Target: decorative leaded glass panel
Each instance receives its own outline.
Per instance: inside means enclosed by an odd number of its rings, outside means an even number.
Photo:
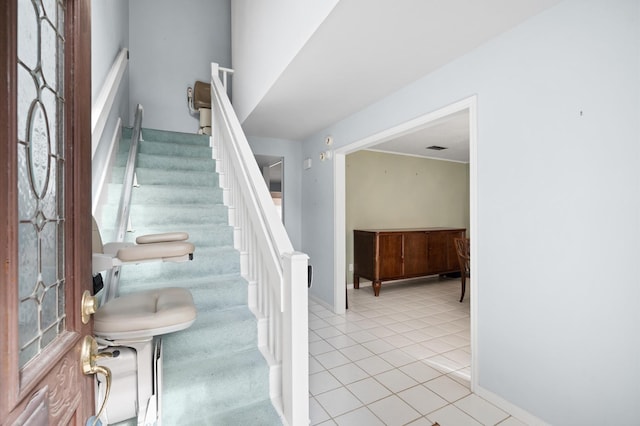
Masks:
[[[64,98],[64,0],[18,0],[18,133],[18,209],[19,221],[18,232],[19,254],[19,329],[20,363],[21,368],[37,355],[65,329],[64,212]]]

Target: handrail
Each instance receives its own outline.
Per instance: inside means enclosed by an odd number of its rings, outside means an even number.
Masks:
[[[212,97],[212,104],[216,100],[221,103],[220,113],[222,120],[216,122],[219,131],[222,125],[237,143],[229,144],[228,148],[234,151],[233,160],[237,162],[234,173],[242,173],[243,183],[249,185],[249,190],[243,193],[244,197],[249,197],[251,203],[259,214],[258,218],[260,227],[269,237],[270,242],[269,251],[280,267],[277,272],[282,279],[282,254],[295,251],[273,204],[270,194],[265,184],[247,140],[238,120],[228,97],[216,97],[214,93]],[[212,92],[224,93],[224,87],[215,87],[220,84],[219,79],[212,79]]]
[[[129,219],[130,207],[138,147],[138,143],[140,139],[143,114],[143,108],[139,103],[136,108],[134,127],[132,132],[130,148],[123,179],[121,196],[119,202],[115,228],[116,232],[114,241],[123,243]],[[120,266],[110,269],[104,289],[105,289],[103,303],[117,297],[119,281],[119,276]]]
[[[212,135],[211,140],[225,202],[229,210],[229,222],[235,227],[234,244],[241,254],[241,272],[249,283],[249,307],[258,317],[258,346],[270,365],[270,395],[276,407],[280,409],[284,425],[309,424],[308,385],[308,311],[307,274],[308,256],[303,253],[295,252],[274,205],[267,187],[219,75],[220,69],[217,64],[212,64]]]

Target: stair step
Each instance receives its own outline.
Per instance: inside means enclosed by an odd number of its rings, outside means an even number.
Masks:
[[[201,171],[160,170],[158,169],[137,167],[135,171],[137,178],[137,182],[141,185],[164,185],[168,184],[177,185],[218,187],[218,174],[213,170],[205,172]],[[121,184],[123,181],[125,171],[125,167],[114,167],[112,171],[112,183]]]
[[[190,206],[186,205],[174,206],[170,208],[163,208],[163,206],[148,206],[135,204],[130,206],[130,212],[131,222],[140,226],[144,225],[149,227],[153,227],[157,225],[173,225],[174,227],[180,227],[184,224],[203,224],[207,223],[212,224],[228,224],[227,207],[219,204],[199,204]],[[112,224],[116,223],[115,216],[117,212],[105,209],[103,213],[103,223]],[[155,215],[154,211],[160,211],[161,213]]]
[[[176,286],[183,286],[182,281],[187,274],[208,276],[219,274],[229,274],[240,273],[239,259],[240,255],[236,250],[230,247],[212,247],[200,248],[196,247],[193,260],[185,262],[156,262],[133,265],[126,265],[121,268],[121,281],[127,281],[127,285],[135,285],[130,283],[137,283],[152,282],[162,280],[174,280]]]
[[[209,147],[210,141],[210,136],[189,133],[160,130],[145,128],[141,129],[142,139],[146,141],[165,142],[177,143],[185,145],[187,144],[192,145],[197,145]]]
[[[187,171],[191,170],[198,171],[215,171],[215,160],[208,158],[199,158],[177,157],[162,155],[156,155],[139,153],[137,159],[137,167],[144,168],[158,168],[164,170],[183,170]]]
[[[198,305],[198,315],[194,324],[187,329],[180,332],[165,336],[164,340],[165,344],[164,351],[166,361],[165,368],[170,370],[175,364],[188,363],[198,363],[201,358],[217,358],[230,353],[255,349],[255,343],[257,339],[257,324],[255,316],[244,306],[236,307],[220,310],[206,310]],[[196,292],[194,299],[198,296]],[[184,350],[189,347],[189,351]]]
[[[206,358],[202,357],[196,362],[191,361],[179,362],[165,360],[163,401],[171,401],[171,409],[164,409],[163,424],[184,425],[199,419],[198,423],[190,424],[212,424],[209,419],[217,412],[225,412],[262,401],[264,397],[258,399],[257,395],[268,395],[268,369],[261,354],[258,349],[236,352],[231,356]],[[213,382],[217,386],[210,386]]]
[[[149,141],[140,141],[138,148],[138,152],[144,154],[175,156],[189,157],[212,158],[212,152],[210,146],[194,145],[188,145],[177,143]]]
[[[222,204],[223,200],[223,192],[218,186],[172,185],[160,185],[143,185],[132,188],[132,204],[188,204]],[[108,188],[108,202],[117,205],[120,199],[122,190],[122,184],[111,183]]]

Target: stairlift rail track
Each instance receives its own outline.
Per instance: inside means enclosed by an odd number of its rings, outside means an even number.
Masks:
[[[116,228],[115,242],[123,242],[129,220],[129,212],[135,173],[135,166],[138,147],[138,143],[141,138],[141,130],[143,114],[143,107],[139,103],[136,108],[133,132],[131,138],[131,143],[123,180],[123,185],[116,218]],[[106,282],[103,303],[117,297],[118,289],[120,266],[110,269]]]

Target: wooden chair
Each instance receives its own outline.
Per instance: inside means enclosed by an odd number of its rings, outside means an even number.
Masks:
[[[466,278],[470,276],[470,240],[467,238],[455,238],[454,240],[459,263],[461,276],[461,295],[460,302],[462,302],[464,298],[466,287]]]

